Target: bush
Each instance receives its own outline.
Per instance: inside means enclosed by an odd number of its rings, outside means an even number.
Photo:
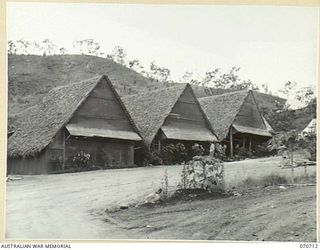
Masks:
[[[219,143],[215,143],[214,146],[214,155],[212,155],[216,158],[224,161],[226,158],[226,147],[227,149],[226,145],[223,145]]]
[[[162,158],[164,164],[179,164],[186,161],[187,159],[187,151],[185,146],[181,143],[171,143],[167,145],[163,147],[162,146],[161,157]]]
[[[150,151],[152,152],[148,152],[147,151],[146,156],[143,163],[144,166],[151,164],[152,165],[162,165],[163,163],[163,161],[159,154],[155,151]]]
[[[316,135],[314,134],[308,134],[308,135],[304,137],[300,137],[300,138],[296,144],[300,148],[305,149],[310,155],[309,160],[312,161],[316,161]]]
[[[244,181],[243,180],[239,186],[243,188],[248,188],[261,186],[265,187],[269,186],[273,186],[277,185],[286,184],[288,183],[288,179],[287,177],[272,173],[273,174],[268,175],[258,179],[257,178],[247,177]]]
[[[84,170],[89,168],[89,164],[90,158],[91,157],[90,153],[86,153],[82,151],[80,151],[77,155],[73,157],[72,161],[75,166],[80,170]]]
[[[316,136],[314,135],[309,135],[307,138],[307,146],[306,148],[309,153],[310,153],[310,157],[309,160],[312,161],[316,161]]]
[[[288,179],[284,176],[279,175],[275,174],[271,174],[262,178],[262,185],[266,187],[267,186],[273,186],[277,185],[284,184],[288,183]]]
[[[254,155],[258,157],[263,157],[272,156],[277,154],[277,150],[269,147],[268,148],[269,142],[268,142],[258,145],[254,146],[253,151]]]
[[[183,166],[183,168],[181,176],[181,180],[177,188],[184,189],[199,189],[206,190],[210,192],[221,190],[223,186],[223,163],[221,160],[217,159],[212,156],[194,156],[193,159]]]
[[[205,150],[203,146],[200,144],[196,143],[192,146],[191,150],[192,152],[192,156],[200,156],[204,154]]]

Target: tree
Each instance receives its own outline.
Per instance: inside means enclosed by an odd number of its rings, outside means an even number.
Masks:
[[[42,55],[44,53],[44,49],[42,45],[39,43],[35,41],[33,41],[33,50],[34,54]]]
[[[112,52],[112,53],[107,55],[107,58],[112,60],[120,64],[125,66],[126,65],[126,61],[127,55],[126,50],[119,46],[115,46]]]
[[[191,82],[192,80],[193,73],[188,71],[186,71],[182,76],[179,81],[182,82]]]
[[[210,87],[218,89],[224,89],[241,90],[248,89],[259,90],[258,86],[253,83],[250,79],[246,80],[242,80],[239,75],[238,73],[240,69],[239,67],[232,67],[229,71],[225,72],[222,72],[221,69],[217,68],[214,69],[205,73],[204,77],[200,77],[200,79],[198,79],[192,78],[193,74],[187,74],[186,77],[189,77],[191,83],[194,84],[206,87]],[[190,72],[185,72],[188,73]]]
[[[59,49],[60,54],[64,55],[65,53],[66,55],[67,49],[63,47],[62,47]]]
[[[100,55],[100,44],[92,39],[84,39],[82,40],[78,40],[74,41],[73,46],[76,49],[82,54],[91,55]]]
[[[293,129],[294,129],[293,122],[296,118],[295,111],[290,109],[288,105],[277,102],[275,104],[275,108],[269,110],[266,108],[262,108],[261,111],[263,115],[270,124],[272,128],[276,131],[289,131]]]
[[[17,53],[18,54],[28,54],[28,48],[29,50],[30,43],[29,41],[22,39],[20,39],[16,41]]]
[[[10,40],[8,42],[8,46],[7,51],[8,49],[8,54],[16,54],[17,52],[17,47],[14,41]]]
[[[290,95],[292,90],[296,87],[297,83],[296,82],[288,81],[284,84],[284,88],[278,91],[284,94],[288,99]]]
[[[314,91],[312,87],[308,86],[309,87],[304,87],[297,91],[296,94],[296,99],[301,102],[305,105],[308,105],[314,98],[315,100],[315,95]]]
[[[162,67],[157,66],[154,62],[151,62],[150,66],[150,70],[147,74],[149,79],[154,80],[161,82],[167,82],[170,76],[170,70],[168,68]]]
[[[211,85],[212,86],[218,87],[219,83],[219,78],[218,73],[220,73],[220,69],[216,68],[215,70],[209,71],[205,73],[205,76],[200,83],[203,86],[207,86],[207,87]]]
[[[262,89],[263,93],[268,94],[272,94],[272,93],[269,89],[269,88],[268,84],[262,84]]]
[[[310,100],[310,101],[306,107],[306,108],[305,112],[311,115],[313,117],[311,118],[316,118],[317,114],[317,98],[314,98]]]
[[[130,60],[128,63],[129,68],[130,68],[138,72],[140,72],[143,68],[143,66],[141,65],[139,60],[137,59],[132,59],[134,60]]]
[[[58,46],[54,44],[51,40],[47,39],[44,39],[42,42],[43,54],[44,56],[49,55],[53,55],[57,53],[57,50]]]

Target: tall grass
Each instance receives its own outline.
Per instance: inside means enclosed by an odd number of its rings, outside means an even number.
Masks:
[[[255,178],[249,177],[247,178],[238,185],[241,188],[262,187],[272,186],[283,185],[290,183],[291,183],[291,179],[292,178],[281,175],[274,173],[273,173],[260,178]],[[316,183],[316,173],[314,172],[315,173],[297,176],[293,179],[295,184],[311,184]]]

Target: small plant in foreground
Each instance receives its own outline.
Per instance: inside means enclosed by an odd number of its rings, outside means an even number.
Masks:
[[[165,168],[164,176],[163,178],[162,185],[162,189],[161,189],[162,191],[160,195],[161,195],[161,199],[164,200],[168,198],[168,190],[169,184],[168,177],[167,168]]]

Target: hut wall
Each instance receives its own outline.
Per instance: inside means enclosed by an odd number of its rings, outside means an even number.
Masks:
[[[129,121],[119,102],[109,85],[102,80],[91,93],[88,97],[75,113],[69,123],[78,124],[84,127],[95,128],[101,128],[113,130],[130,131],[134,131]]]
[[[46,163],[46,152],[44,151],[33,157],[27,157],[25,158],[21,157],[17,158],[8,158],[7,161],[7,174],[26,175],[47,174],[48,172],[48,167]]]
[[[235,119],[234,124],[250,127],[265,129],[266,127],[261,116],[257,106],[254,100],[253,94],[249,94],[246,98],[240,110]]]
[[[134,143],[131,141],[120,140],[103,138],[91,138],[75,137],[71,137],[66,141],[65,150],[65,165],[66,169],[76,167],[76,163],[72,160],[81,152],[90,155],[89,166],[93,167],[102,168],[125,167],[132,167],[134,164]]]
[[[172,127],[189,129],[193,130],[194,129],[202,129],[209,130],[205,119],[190,89],[186,88],[174,106],[170,115],[166,119],[163,126],[172,126]]]
[[[56,135],[51,143],[47,146],[46,151],[46,163],[48,166],[48,171],[49,173],[53,172],[61,172],[59,171],[63,170],[64,148],[65,132],[66,133],[65,129],[61,129]]]

